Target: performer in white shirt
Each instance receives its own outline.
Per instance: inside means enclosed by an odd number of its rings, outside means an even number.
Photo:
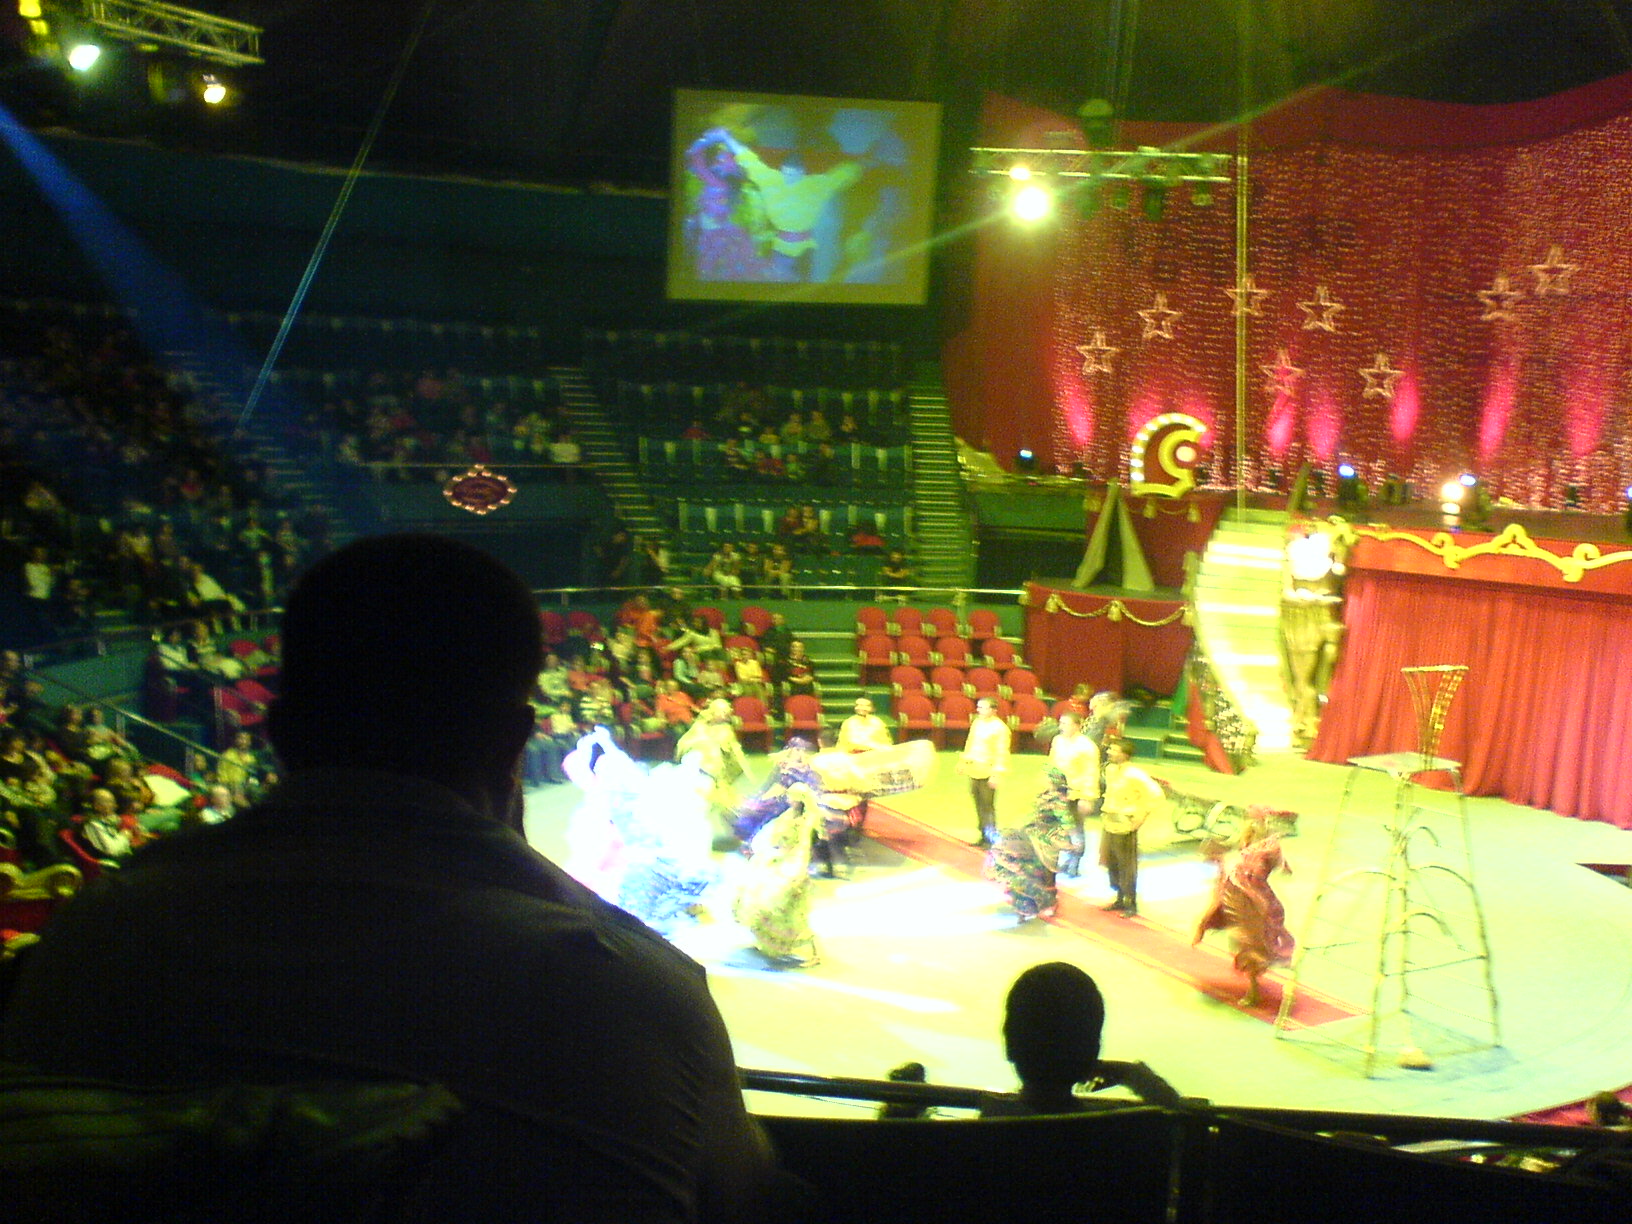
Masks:
[[[887,724],[875,712],[874,704],[868,697],[860,697],[855,702],[853,715],[843,720],[839,729],[837,746],[841,751],[862,752],[891,747],[894,741]]]
[[[1065,710],[1059,717],[1059,728],[1049,747],[1050,764],[1065,776],[1074,826],[1070,848],[1060,853],[1058,874],[1069,878],[1078,875],[1085,843],[1084,819],[1091,814],[1101,791],[1101,769],[1099,748],[1084,731],[1080,715]]]
[[[1007,769],[1010,751],[1010,729],[997,714],[995,703],[991,698],[981,698],[978,703],[957,768],[968,778],[980,828],[978,837],[972,844],[986,848],[997,838],[996,791],[1000,779]]]

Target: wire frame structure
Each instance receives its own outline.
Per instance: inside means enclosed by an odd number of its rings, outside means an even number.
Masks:
[[[1437,756],[1449,709],[1469,669],[1459,664],[1401,668],[1416,717],[1416,750],[1350,758],[1351,768],[1326,849],[1318,885],[1276,1019],[1276,1035],[1332,1043],[1360,1052],[1362,1074],[1372,1077],[1385,1046],[1396,1050],[1398,1066],[1421,1070],[1437,1056],[1500,1048],[1499,1009],[1485,922],[1474,875],[1471,835],[1460,762]],[[1353,1000],[1357,1013],[1349,1019],[1305,1030],[1291,1018],[1300,989]],[[1378,775],[1392,780],[1392,794],[1385,819],[1376,819],[1378,805],[1356,801]],[[1424,774],[1447,774],[1453,787],[1450,795],[1425,787]]]

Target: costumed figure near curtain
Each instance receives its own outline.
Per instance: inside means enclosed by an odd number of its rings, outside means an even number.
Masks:
[[[788,791],[786,808],[756,833],[750,845],[751,855],[740,876],[739,890],[733,912],[736,920],[752,934],[756,948],[781,964],[799,967],[813,967],[819,960],[809,916],[811,883],[809,872],[813,837],[821,827],[824,814],[809,786],[797,783]]]
[[[934,774],[936,758],[933,744],[926,740],[915,740],[862,752],[843,750],[827,745],[810,762],[817,776],[816,800],[824,815],[816,851],[825,875],[834,875],[837,867],[848,864],[848,849],[857,840],[870,799],[904,793],[924,787]],[[824,741],[831,735],[824,730]]]
[[[1341,579],[1346,569],[1341,559],[1345,551],[1327,531],[1311,529],[1289,540],[1285,547],[1286,566],[1280,613],[1281,644],[1284,677],[1293,712],[1293,736],[1296,743],[1307,746],[1318,732],[1321,708],[1332,677],[1343,636]]]
[[[1037,796],[1034,817],[1022,827],[1002,830],[987,854],[984,875],[1003,887],[1020,922],[1025,922],[1053,912],[1057,898],[1055,879],[1061,854],[1070,851],[1075,824],[1075,806],[1066,774],[1052,767],[1047,771],[1045,789]]]
[[[772,758],[770,771],[760,790],[737,810],[733,823],[734,831],[747,847],[756,833],[787,806],[787,794],[792,785],[803,784],[814,790],[817,786],[817,774],[811,764],[811,755],[815,745],[803,737],[791,737],[782,750]]]
[[[1256,1006],[1259,1000],[1259,979],[1272,965],[1289,960],[1296,944],[1284,925],[1284,910],[1268,879],[1276,869],[1292,872],[1282,857],[1280,836],[1270,831],[1272,822],[1290,815],[1261,806],[1248,807],[1245,825],[1235,850],[1212,842],[1203,847],[1203,853],[1219,861],[1219,873],[1211,903],[1198,923],[1192,943],[1199,943],[1210,929],[1229,930],[1235,951],[1234,966],[1248,978],[1248,990],[1240,1001],[1242,1006]]]

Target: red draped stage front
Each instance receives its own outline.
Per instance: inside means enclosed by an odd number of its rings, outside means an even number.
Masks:
[[[1068,695],[1076,685],[1085,683],[1093,690],[1125,692],[1136,686],[1164,696],[1177,690],[1194,633],[1182,616],[1183,606],[1179,600],[1118,598],[1052,588],[1033,583],[1026,585],[1026,656],[1047,692]]]
[[[1465,789],[1582,818],[1632,826],[1632,554],[1555,541],[1534,542],[1558,562],[1527,555],[1531,548],[1517,542],[1490,556],[1458,552],[1492,541],[1488,535],[1388,532],[1385,539],[1363,538],[1351,554],[1346,609],[1347,639],[1311,758],[1336,764],[1358,755],[1416,748],[1415,716],[1400,668],[1419,665],[1466,664],[1469,670],[1448,719],[1438,754],[1464,763]]]

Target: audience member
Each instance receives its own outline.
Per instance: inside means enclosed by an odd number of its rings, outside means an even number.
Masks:
[[[786,1213],[764,1199],[775,1175],[768,1145],[744,1109],[729,1041],[699,966],[625,914],[602,902],[521,841],[516,767],[535,720],[527,700],[543,661],[537,607],[522,581],[476,550],[443,538],[370,537],[317,562],[291,596],[284,621],[282,690],[269,729],[290,777],[262,803],[227,822],[162,839],[130,860],[115,889],[87,892],[53,922],[23,968],[0,1024],[0,1056],[49,1073],[145,1083],[232,1083],[381,1075],[445,1085],[468,1110],[437,1156],[426,1213],[434,1219],[763,1220]],[[390,734],[380,734],[377,711],[389,711]]]
[[[1176,1106],[1181,1099],[1174,1089],[1142,1063],[1104,1060],[1099,1057],[1105,1012],[1103,999],[1095,981],[1078,967],[1061,961],[1035,965],[1018,976],[1008,995],[1003,1030],[1006,1054],[1020,1080],[1020,1091],[1013,1097],[994,1098],[981,1110],[984,1117],[1077,1113],[1088,1107],[1075,1093],[1076,1085],[1087,1085],[1091,1092],[1116,1085],[1126,1088],[1146,1103]]]

